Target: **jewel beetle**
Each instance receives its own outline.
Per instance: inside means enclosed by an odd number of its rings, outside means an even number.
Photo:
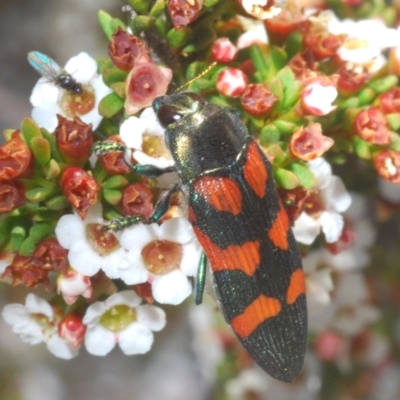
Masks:
[[[289,225],[289,221],[274,184],[271,165],[241,120],[238,111],[214,105],[205,101],[197,94],[185,92],[155,98],[153,107],[161,124],[166,128],[165,139],[176,165],[163,170],[150,165],[139,165],[131,166],[136,172],[145,176],[156,177],[168,172],[176,171],[180,179],[158,202],[152,216],[144,222],[140,217],[126,217],[123,222],[110,223],[111,229],[117,229],[138,222],[155,223],[167,212],[172,194],[179,190],[183,192],[188,208],[188,216],[196,236],[204,250],[200,263],[200,271],[203,271],[208,259],[211,268],[217,296],[224,316],[243,345],[260,367],[272,376],[282,381],[291,382],[301,372],[304,360],[307,337],[307,319],[304,277],[300,253]],[[130,155],[125,157],[128,164]]]

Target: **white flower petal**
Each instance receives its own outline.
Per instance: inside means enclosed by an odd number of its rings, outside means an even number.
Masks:
[[[154,240],[158,240],[159,226],[156,224],[152,224],[148,225],[142,224],[138,224],[125,229],[121,234],[120,243],[123,248],[130,251],[135,251],[139,254],[146,245]]]
[[[350,195],[347,191],[345,186],[342,180],[337,176],[332,176],[330,180],[329,185],[324,189],[323,193],[323,197],[327,205],[327,209],[330,209],[340,213],[346,211],[350,207],[352,199]]]
[[[44,108],[50,104],[58,103],[57,102],[60,96],[60,90],[58,86],[57,86],[51,81],[47,78],[43,77],[39,79],[39,80],[33,89],[30,99],[31,104],[35,107],[42,107]]]
[[[296,240],[300,243],[308,245],[312,244],[318,235],[320,231],[320,226],[317,221],[316,221],[306,213],[302,212],[296,220],[292,230]]]
[[[90,328],[95,326],[98,322],[100,318],[107,310],[107,308],[104,302],[96,302],[92,304],[87,308],[87,309],[83,319],[82,322]]]
[[[318,188],[322,190],[323,189],[327,186],[329,185],[330,180],[332,176],[332,170],[331,166],[324,158],[320,157],[307,163],[309,167],[312,171],[317,179],[317,184]]]
[[[195,276],[197,272],[202,251],[203,251],[198,241],[194,237],[190,242],[182,246],[182,257],[180,265],[180,269],[188,276]]]
[[[161,125],[159,122],[154,110],[151,106],[145,109],[141,112],[140,119],[145,125],[145,130],[146,134],[154,136],[164,136],[165,132],[165,130]]]
[[[61,108],[56,104],[50,104],[45,107],[34,107],[31,114],[32,119],[36,122],[38,126],[45,129],[49,132],[53,132],[56,128],[58,124],[58,120],[57,119],[56,114],[62,114]]]
[[[126,355],[141,354],[148,352],[151,348],[154,339],[153,334],[148,328],[139,323],[136,322],[131,324],[119,334],[119,345],[121,349]]]
[[[143,305],[136,308],[137,314],[137,321],[141,324],[145,326],[149,329],[153,331],[159,331],[165,327],[166,321],[166,316],[165,312],[161,308],[153,306],[147,305]]]
[[[85,346],[87,351],[91,354],[98,356],[103,356],[107,354],[115,347],[116,341],[115,335],[110,331],[101,325],[97,325],[93,328],[88,328],[85,335]]]
[[[49,303],[45,300],[39,297],[32,293],[29,293],[26,298],[25,307],[28,309],[31,314],[42,314],[44,315],[51,320],[53,319],[53,310]]]
[[[344,225],[344,221],[342,215],[334,212],[325,211],[320,214],[319,219],[321,226],[322,231],[324,234],[327,243],[332,243],[336,242],[340,238]]]
[[[159,158],[152,157],[148,155],[141,151],[136,150],[132,153],[133,157],[139,164],[144,165],[152,165],[161,169],[163,169],[171,166],[174,165],[174,161],[168,159],[164,157],[157,157]]]
[[[179,304],[185,300],[192,292],[192,288],[186,276],[182,271],[178,270],[173,271],[168,273],[157,277],[152,284],[152,290],[154,299],[158,302],[164,304],[170,304],[175,305]]]
[[[99,256],[87,243],[83,242],[84,243],[76,243],[70,250],[68,254],[68,259],[70,264],[72,268],[84,275],[89,276],[93,276],[100,270],[101,266],[101,261]]]
[[[171,218],[163,223],[160,228],[159,236],[160,240],[169,240],[176,243],[183,244],[187,243],[191,240],[194,235],[190,223],[186,219],[182,218]]]
[[[140,304],[142,300],[141,299],[133,290],[126,290],[124,291],[118,292],[114,294],[105,300],[105,304],[108,310],[109,309],[118,305],[127,305],[133,308],[134,308]]]
[[[78,354],[78,349],[75,349],[69,346],[61,337],[56,334],[54,334],[47,343],[47,347],[50,352],[57,357],[63,359],[67,359],[65,360],[71,359],[77,356]]]
[[[88,84],[91,79],[97,72],[97,65],[96,61],[85,52],[82,52],[77,55],[69,59],[64,68],[65,71],[72,75],[74,79],[78,82],[82,84]]]
[[[145,123],[136,117],[132,116],[123,122],[120,127],[119,133],[120,137],[128,147],[138,150],[142,150],[143,135],[145,131]]]
[[[80,218],[77,214],[69,214],[61,217],[58,222],[55,231],[59,244],[66,249],[70,249],[75,244],[77,240],[82,240],[85,236],[85,227]]]
[[[133,285],[143,283],[147,281],[149,277],[149,272],[146,268],[140,253],[132,251],[128,254],[129,262],[129,268],[119,269],[119,278],[123,280],[127,285]],[[130,262],[131,256],[137,261],[134,262]]]

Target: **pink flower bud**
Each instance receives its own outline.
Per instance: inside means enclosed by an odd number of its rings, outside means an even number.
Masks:
[[[336,86],[331,79],[325,79],[318,77],[309,82],[302,91],[301,104],[305,115],[313,115],[317,116],[326,115],[337,108],[331,104],[338,95]]]
[[[375,156],[374,160],[374,164],[377,171],[380,176],[384,179],[391,183],[400,184],[400,153],[394,151],[394,150],[387,149],[381,151]]]
[[[375,107],[371,107],[371,108],[360,111],[357,115],[354,121],[354,127],[356,134],[366,141],[373,144],[382,145],[386,145],[390,143],[389,126],[385,116],[379,109]]]
[[[86,330],[86,326],[82,323],[82,318],[76,315],[70,314],[62,319],[58,326],[58,333],[61,338],[73,348],[76,349],[82,345],[84,338]]]
[[[217,90],[222,94],[229,97],[237,97],[241,95],[244,91],[247,85],[248,78],[241,70],[234,68],[227,68],[219,73],[216,84]]]
[[[128,76],[126,82],[126,94],[125,109],[128,114],[133,114],[142,109],[150,106],[155,98],[165,94],[172,77],[172,69],[160,67],[153,63],[147,55],[143,54],[136,59],[134,66]]]
[[[318,123],[313,123],[305,127],[301,127],[294,132],[291,138],[289,145],[290,150],[293,156],[305,161],[311,161],[321,156],[335,143],[332,139],[323,135],[321,125]]]
[[[93,289],[91,283],[90,278],[70,268],[69,268],[67,272],[59,275],[57,279],[57,292],[63,296],[65,302],[69,305],[74,303],[79,297],[81,295],[86,298],[90,298],[92,294]]]
[[[223,37],[216,40],[213,44],[211,50],[212,59],[220,63],[226,63],[231,61],[235,59],[237,54],[237,48],[227,37]]]
[[[316,352],[321,360],[326,361],[332,361],[338,358],[342,354],[345,349],[345,341],[343,337],[334,332],[327,331],[320,334],[316,341]]]

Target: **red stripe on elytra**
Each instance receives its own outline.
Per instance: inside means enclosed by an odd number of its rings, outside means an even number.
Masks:
[[[260,247],[260,241],[248,241],[241,245],[230,245],[223,249],[214,244],[208,236],[197,227],[193,226],[194,231],[210,262],[213,272],[240,270],[250,277],[254,274],[261,260],[259,249]]]
[[[280,201],[280,209],[277,214],[276,218],[268,232],[268,236],[275,246],[283,250],[287,250],[289,246],[288,242],[289,220],[286,212]]]
[[[305,294],[305,283],[304,274],[301,268],[299,268],[293,272],[291,276],[289,285],[286,296],[286,300],[287,304],[293,304],[301,294]]]
[[[278,315],[281,310],[281,305],[278,299],[265,296],[266,295],[261,294],[245,309],[243,313],[233,318],[230,322],[233,329],[238,336],[243,339],[252,334],[255,329],[263,322],[268,319]]]
[[[265,161],[260,154],[260,150],[255,142],[251,142],[248,148],[246,161],[244,165],[244,176],[247,183],[252,189],[258,197],[263,198],[266,194],[266,190],[268,177],[268,173],[265,165]]]
[[[222,177],[204,176],[197,179],[194,184],[194,190],[218,211],[222,211],[229,212],[235,215],[241,214],[242,208],[242,193],[237,183],[232,179],[228,177]]]

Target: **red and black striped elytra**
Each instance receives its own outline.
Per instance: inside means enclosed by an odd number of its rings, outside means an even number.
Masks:
[[[289,221],[274,185],[271,165],[255,141],[249,134],[237,111],[210,104],[194,93],[181,93],[156,98],[153,107],[162,125],[166,127],[166,141],[176,165],[164,170],[151,166],[132,166],[133,171],[143,175],[155,177],[167,172],[176,171],[181,180],[159,200],[150,219],[144,221],[137,217],[128,217],[128,224],[140,222],[149,223],[158,221],[168,209],[171,195],[179,189],[183,192],[188,204],[189,219],[211,265],[216,292],[222,312],[243,345],[258,364],[273,377],[290,383],[302,371],[307,339],[307,320],[304,275],[299,251],[289,225]]]

